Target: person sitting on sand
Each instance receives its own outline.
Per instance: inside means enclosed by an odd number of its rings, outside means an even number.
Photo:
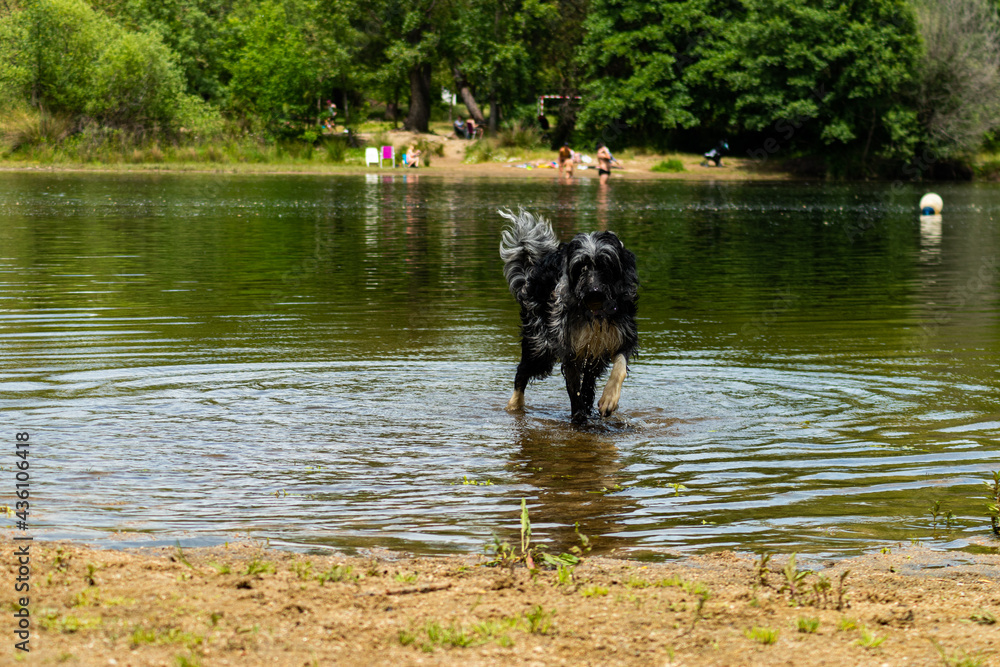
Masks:
[[[419,167],[421,152],[420,150],[416,148],[414,144],[410,144],[404,156],[404,163],[409,167],[415,168]]]
[[[705,153],[703,156],[705,159],[701,166],[709,166],[709,162],[714,162],[716,167],[721,167],[723,156],[729,149],[728,143],[724,140],[720,140],[716,147]]]
[[[574,164],[573,159],[573,151],[569,148],[568,143],[564,143],[560,149],[558,154],[559,168],[562,176],[563,176],[568,180],[573,177]]]

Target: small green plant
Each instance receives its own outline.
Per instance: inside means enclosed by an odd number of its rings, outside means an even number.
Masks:
[[[459,647],[467,647],[479,642],[473,633],[461,626],[455,625],[445,627],[435,622],[428,622],[425,628],[428,639],[432,644]]]
[[[652,585],[647,581],[634,576],[631,576],[626,582],[626,586],[632,588],[646,588]]]
[[[296,574],[299,579],[304,581],[312,578],[312,572],[313,566],[311,561],[296,561],[291,567],[292,572]]]
[[[189,561],[184,554],[179,541],[175,542],[175,552],[174,559],[184,565],[195,572],[199,570],[193,565]]]
[[[932,526],[936,528],[940,519],[944,518],[945,526],[950,528],[955,518],[954,513],[943,508],[940,500],[935,500],[930,506],[930,512],[932,516]]]
[[[70,605],[72,607],[78,607],[99,606],[100,603],[99,596],[96,589],[88,588],[81,591],[75,595]]]
[[[883,643],[886,637],[884,636],[879,636],[871,632],[866,628],[861,628],[861,637],[856,643],[864,648],[871,650],[876,648]]]
[[[763,587],[768,587],[767,576],[770,572],[768,565],[771,558],[770,553],[761,553],[760,560],[757,565],[756,576],[758,584]]]
[[[216,562],[210,562],[209,566],[216,570],[218,574],[222,575],[231,573],[231,569],[229,565],[224,564],[220,564]]]
[[[408,574],[400,572],[396,574],[393,578],[398,582],[403,583],[412,583],[416,582],[418,578],[418,574],[415,572]]]
[[[497,621],[487,621],[468,627],[453,623],[446,626],[436,621],[427,621],[421,630],[402,629],[398,631],[398,639],[401,645],[408,646],[417,643],[423,634],[428,640],[420,643],[420,649],[426,652],[432,652],[436,646],[464,647],[477,646],[490,642],[494,642],[501,646],[511,646],[512,642],[507,633],[521,622],[519,618],[504,618]]]
[[[531,528],[530,519],[526,503],[526,499],[521,498],[521,554],[530,570],[535,568],[531,551]]]
[[[663,173],[676,173],[685,172],[686,169],[680,159],[673,158],[672,159],[664,160],[656,164],[650,169],[652,172]]]
[[[488,486],[493,485],[493,482],[489,480],[478,481],[473,479],[470,480],[467,476],[463,476],[463,480],[461,483],[462,485],[483,486]]]
[[[836,609],[839,611],[843,610],[848,604],[847,597],[847,588],[845,582],[851,571],[847,569],[840,574],[838,583],[837,600],[837,604]]]
[[[801,633],[811,634],[817,631],[821,621],[817,618],[811,618],[801,617],[797,619],[796,624],[797,631]]]
[[[796,564],[796,554],[792,553],[783,569],[783,573],[785,577],[785,582],[783,586],[783,590],[788,589],[791,600],[798,602],[798,596],[800,592],[799,587],[802,581],[813,572],[806,570],[798,570]]]
[[[247,575],[254,575],[272,573],[275,571],[273,564],[255,558],[247,564],[244,574]]]
[[[991,612],[981,609],[970,615],[969,619],[978,624],[987,625],[991,625],[996,624],[997,620],[995,616]]]
[[[537,605],[530,611],[525,613],[524,617],[528,625],[528,631],[533,634],[548,634],[552,626],[552,619],[556,610],[546,611],[541,605]]]
[[[857,622],[855,619],[847,617],[842,617],[838,622],[837,629],[844,632],[851,631],[857,629]]]
[[[352,573],[354,569],[350,566],[332,565],[330,569],[316,576],[321,585],[330,582],[355,581],[358,577]]]
[[[993,478],[992,482],[988,481],[984,482],[988,490],[987,495],[988,501],[987,506],[992,526],[992,530],[995,535],[1000,536],[1000,470],[991,472]]]
[[[744,631],[745,636],[755,642],[765,645],[770,645],[775,643],[779,637],[779,631],[765,627],[756,626]]]
[[[520,523],[521,527],[520,538],[520,551],[519,555],[507,542],[501,542],[495,535],[493,545],[487,545],[487,551],[492,549],[495,557],[484,565],[488,566],[506,566],[512,568],[517,562],[524,562],[527,568],[534,573],[538,573],[534,559],[544,557],[540,547],[532,547],[531,542],[531,525],[526,500],[522,497],[521,504]],[[574,564],[567,561],[562,561],[555,557],[549,556],[548,562],[555,566],[562,564]]]
[[[825,574],[819,573],[817,575],[817,580],[812,585],[814,596],[814,601],[816,606],[826,607],[828,599],[828,593],[833,586]]]
[[[957,649],[953,652],[949,654],[936,640],[931,639],[931,641],[940,655],[943,663],[947,667],[983,667],[986,663],[986,659],[980,651],[975,654],[970,654],[961,649]]]
[[[682,484],[678,483],[671,483],[667,485],[671,487],[675,490],[675,496],[679,496],[680,491],[685,491],[689,488]]]
[[[497,621],[487,621],[477,624],[473,627],[474,632],[487,641],[492,641],[503,647],[508,647],[514,645],[507,633],[518,626],[519,620],[516,618],[504,618]]]
[[[581,590],[581,595],[585,597],[590,597],[603,596],[609,594],[609,589],[598,585],[592,585]]]

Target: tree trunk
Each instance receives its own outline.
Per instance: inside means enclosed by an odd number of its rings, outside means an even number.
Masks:
[[[470,115],[479,127],[484,125],[484,117],[474,97],[467,80],[457,66],[453,66],[453,73],[456,87],[460,98],[467,108]]]
[[[495,90],[491,90],[490,95],[490,104],[489,129],[490,135],[495,135],[499,129],[502,120],[500,104],[497,98]]]
[[[409,72],[410,84],[410,107],[403,129],[416,132],[428,132],[431,101],[430,87],[431,79],[431,66],[428,62],[414,66]]]

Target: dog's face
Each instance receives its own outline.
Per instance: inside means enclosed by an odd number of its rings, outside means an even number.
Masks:
[[[634,255],[624,247],[619,238],[612,231],[588,234],[580,234],[567,244],[566,269],[571,297],[590,320],[613,319],[622,307],[633,307],[637,297],[638,279]]]

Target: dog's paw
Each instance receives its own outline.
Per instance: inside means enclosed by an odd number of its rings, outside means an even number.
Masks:
[[[508,412],[515,412],[522,411],[525,405],[523,392],[519,390],[515,390],[504,409]]]
[[[599,412],[602,418],[606,418],[616,411],[618,407],[621,393],[619,387],[608,386],[605,389],[598,403]]]

